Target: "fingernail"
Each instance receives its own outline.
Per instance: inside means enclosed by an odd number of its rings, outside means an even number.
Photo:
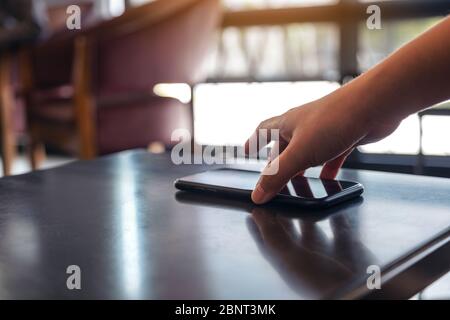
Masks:
[[[263,189],[260,184],[258,184],[252,194],[252,201],[257,204],[262,204],[268,201],[270,195],[266,193]]]

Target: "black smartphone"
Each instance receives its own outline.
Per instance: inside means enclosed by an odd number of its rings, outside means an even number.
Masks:
[[[310,208],[325,208],[360,196],[364,190],[363,186],[357,182],[337,180],[328,180],[322,179],[299,176],[292,179],[279,193],[272,201],[280,203],[292,204]],[[175,187],[181,190],[207,192],[225,196],[250,198],[251,193],[257,182],[260,176],[260,172],[232,169],[224,168],[222,169],[212,170],[178,179],[175,182]]]

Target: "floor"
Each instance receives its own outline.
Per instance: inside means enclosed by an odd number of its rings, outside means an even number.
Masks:
[[[71,162],[75,160],[74,158],[59,156],[49,155],[42,165],[42,169],[47,169],[66,164]],[[14,161],[13,170],[13,175],[28,173],[31,169],[28,159],[23,155],[19,155]],[[0,177],[4,175],[0,168]],[[1,159],[0,162],[1,165]]]
[[[425,290],[420,294],[419,294],[412,298],[415,300],[422,299],[428,300],[429,299],[450,299],[450,273],[448,273]],[[54,167],[60,166],[71,162],[77,160],[69,157],[49,155],[45,161],[42,166],[42,169],[48,169]],[[22,174],[30,171],[29,163],[26,157],[22,155],[20,155],[16,158],[13,169],[13,174]],[[1,172],[0,176],[2,176]]]

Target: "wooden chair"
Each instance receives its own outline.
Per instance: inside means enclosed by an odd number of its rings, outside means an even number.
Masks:
[[[200,77],[199,69],[204,59],[216,28],[220,24],[221,9],[219,0],[158,0],[148,4],[127,10],[122,16],[76,31],[62,33],[31,49],[28,67],[29,80],[26,91],[32,167],[37,168],[43,155],[44,143],[75,153],[82,159],[90,159],[99,155],[126,149],[147,146],[150,142],[159,141],[170,146],[170,133],[177,128],[190,128],[191,120],[189,107],[174,99],[156,96],[153,92],[153,86],[158,83],[195,83]]]
[[[12,172],[13,161],[15,157],[18,139],[22,140],[25,130],[26,123],[23,108],[23,84],[29,83],[29,77],[28,70],[19,66],[28,66],[28,61],[24,60],[27,56],[26,51],[20,48],[35,40],[38,36],[40,28],[37,23],[30,20],[25,20],[28,24],[26,28],[21,27],[17,30],[9,30],[11,36],[7,37],[3,36],[1,45],[2,49],[0,52],[0,122],[1,150],[3,174],[9,176]],[[47,11],[49,23],[47,30],[56,33],[65,27],[66,11],[67,5],[63,6],[55,6],[49,7]],[[83,17],[90,18],[94,3],[84,2],[80,4],[84,14]],[[25,9],[21,14],[21,18],[26,19],[31,18],[23,15],[32,10],[31,8]],[[28,6],[32,2],[27,2]]]
[[[1,138],[1,151],[3,171],[3,175],[10,175],[12,170],[12,166],[15,155],[15,148],[16,148],[13,117],[12,115],[14,106],[14,92],[11,81],[13,64],[11,55],[8,53],[4,53],[0,55],[0,116]]]

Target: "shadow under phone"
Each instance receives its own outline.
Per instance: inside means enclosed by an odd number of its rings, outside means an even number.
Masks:
[[[326,219],[330,216],[340,211],[359,206],[364,202],[363,197],[358,197],[351,200],[326,209],[317,210],[313,210],[292,205],[284,205],[279,203],[273,202],[263,205],[257,205],[249,201],[236,198],[227,198],[219,195],[193,192],[183,191],[177,191],[174,198],[179,202],[185,204],[203,206],[220,209],[227,209],[245,212],[251,214],[255,208],[262,207],[268,212],[283,215],[289,217],[300,217],[304,220],[313,222],[317,222]]]

